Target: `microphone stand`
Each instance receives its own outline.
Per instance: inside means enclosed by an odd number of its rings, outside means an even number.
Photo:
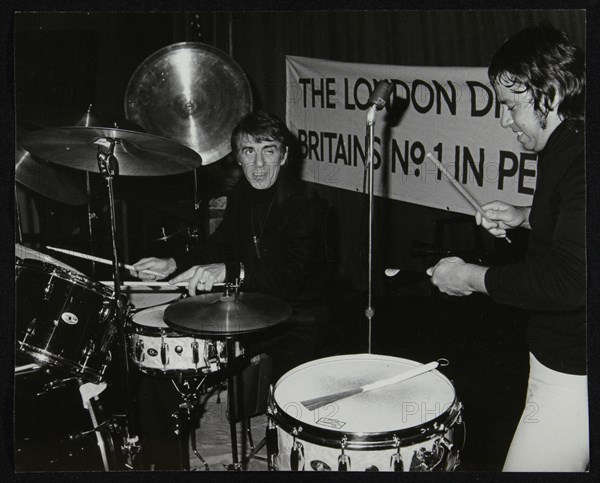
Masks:
[[[113,181],[113,177],[118,175],[118,162],[113,153],[116,139],[110,139],[110,146],[107,152],[102,152],[101,146],[98,146],[97,160],[99,171],[106,181],[108,191],[110,212],[112,251],[112,260],[114,284],[115,301],[119,357],[121,368],[121,384],[125,394],[126,410],[126,422],[125,426],[126,440],[123,450],[127,456],[132,469],[136,469],[134,465],[135,457],[140,449],[138,443],[139,439],[135,430],[134,417],[134,404],[129,381],[129,370],[125,329],[125,323],[118,258],[116,243],[116,223]]]
[[[374,310],[372,306],[372,286],[373,264],[373,232],[374,210],[374,180],[373,154],[374,146],[374,139],[375,113],[377,109],[377,105],[372,105],[367,112],[368,141],[368,152],[367,156],[368,174],[369,208],[368,248],[368,298],[367,307],[364,311],[368,321],[368,353],[371,354],[372,342],[372,320],[374,317]]]

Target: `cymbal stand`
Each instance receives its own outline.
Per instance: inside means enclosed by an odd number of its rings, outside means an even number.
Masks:
[[[206,471],[209,471],[209,465],[197,449],[196,440],[196,427],[192,425],[192,420],[199,420],[200,416],[200,412],[198,406],[198,391],[208,376],[204,376],[200,382],[192,389],[189,381],[186,380],[182,382],[183,391],[173,379],[172,382],[182,400],[178,410],[172,415],[174,420],[175,427],[174,432],[179,437],[180,445],[180,457],[181,465],[185,470],[189,470],[189,453],[186,445],[183,444],[183,440],[189,436],[192,451],[200,460],[203,464]]]
[[[121,288],[117,248],[116,243],[116,223],[113,178],[118,175],[118,161],[113,153],[117,140],[113,138],[107,139],[111,143],[106,153],[98,145],[97,160],[100,173],[106,181],[109,199],[112,249],[112,259],[116,313],[118,346],[121,369],[121,384],[125,395],[126,409],[126,422],[125,427],[126,441],[122,449],[127,457],[133,470],[135,458],[140,449],[138,442],[139,438],[135,430],[134,417],[135,416],[133,399],[129,382],[129,371],[125,327],[125,318]]]
[[[90,254],[94,255],[93,223],[92,221],[96,216],[92,209],[91,184],[90,172],[86,172],[86,185],[87,203],[88,225],[90,248]],[[96,270],[96,263],[92,261],[92,274],[95,278]]]
[[[238,459],[237,432],[237,421],[241,419],[237,413],[237,409],[236,405],[237,399],[240,395],[238,389],[241,389],[241,378],[238,377],[239,387],[235,387],[236,380],[235,375],[237,367],[235,338],[229,334],[226,338],[227,370],[226,368],[227,382],[227,410],[230,428],[230,432],[232,455],[232,463],[225,467],[231,471],[241,471],[242,467]],[[223,298],[237,299],[239,291],[239,279],[234,285],[226,284],[224,290]],[[232,287],[235,287],[233,294],[231,292]],[[242,403],[240,408],[243,413]],[[243,401],[243,398],[239,400]]]
[[[18,198],[17,188],[15,184],[15,198],[14,196],[15,208],[16,223],[17,233],[17,237],[18,243],[22,245],[23,243],[22,226],[21,222],[20,209]]]

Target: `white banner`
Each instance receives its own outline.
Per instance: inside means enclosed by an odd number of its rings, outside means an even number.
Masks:
[[[512,130],[500,127],[500,106],[495,102],[494,93],[488,81],[486,68],[396,66],[348,63],[292,56],[286,56],[287,82],[286,120],[289,128],[299,139],[303,156],[301,174],[304,180],[334,187],[363,192],[366,181],[367,133],[366,121],[367,101],[378,81],[388,79],[393,85],[391,106],[377,112],[374,141],[374,191],[375,195],[451,211],[474,214],[472,207],[426,156],[430,151],[480,204],[498,199],[517,205],[530,205],[535,185],[537,153],[523,151]]]

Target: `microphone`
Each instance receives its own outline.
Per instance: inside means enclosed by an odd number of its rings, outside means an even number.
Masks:
[[[388,80],[383,80],[378,82],[373,92],[369,98],[367,104],[376,106],[376,110],[381,110],[389,101],[392,89],[392,85]]]

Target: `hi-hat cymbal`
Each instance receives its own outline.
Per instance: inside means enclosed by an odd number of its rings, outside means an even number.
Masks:
[[[19,183],[34,191],[47,197],[69,205],[77,206],[85,204],[87,200],[84,174],[62,166],[51,164],[36,157],[17,144],[15,154],[15,180]]]
[[[216,337],[246,334],[263,330],[283,322],[289,318],[292,313],[291,305],[273,296],[255,293],[239,293],[237,298],[233,295],[228,297],[220,293],[210,293],[187,298],[169,305],[166,309],[164,315],[165,323],[177,330],[187,333]]]
[[[224,52],[212,46],[194,42],[181,42],[161,49],[151,55],[140,64],[130,79],[125,96],[125,117],[140,125],[148,132],[175,140],[193,149],[201,155],[203,166],[217,161],[230,153],[230,137],[233,129],[240,119],[252,109],[252,95],[248,80],[239,65]]]
[[[28,151],[50,162],[77,169],[93,172],[100,172],[97,161],[98,148],[106,152],[113,140],[115,144],[113,153],[118,162],[120,176],[154,176],[178,174],[192,170],[202,164],[202,159],[195,151],[172,140],[144,133],[114,128],[74,126],[50,128],[25,133],[21,137],[21,143]]]

